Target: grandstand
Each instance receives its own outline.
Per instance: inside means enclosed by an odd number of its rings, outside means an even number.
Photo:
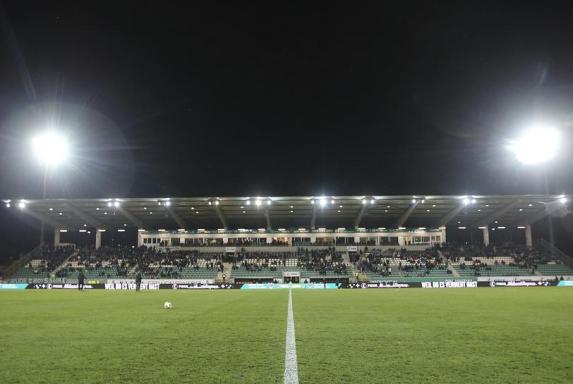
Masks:
[[[139,273],[146,279],[199,281],[252,282],[303,282],[324,281],[341,282],[370,281],[430,281],[508,277],[550,278],[573,275],[570,258],[548,244],[533,242],[532,223],[566,208],[565,197],[552,195],[526,196],[384,196],[188,198],[91,199],[71,200],[21,200],[16,209],[18,214],[32,216],[53,228],[53,245],[37,248],[17,262],[8,278],[11,282],[74,281],[81,270],[88,279],[101,282],[131,279]],[[456,244],[448,241],[447,230],[464,230],[471,227],[481,230],[483,238],[471,243]],[[524,244],[507,243],[493,244],[489,239],[491,232],[509,228],[523,232]],[[133,230],[137,245],[101,244],[106,233],[122,233]],[[73,243],[81,234],[94,242]]]

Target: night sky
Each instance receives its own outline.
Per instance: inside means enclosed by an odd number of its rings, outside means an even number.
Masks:
[[[546,168],[551,193],[573,192],[571,123],[573,115],[573,27],[570,2],[513,2],[379,1],[370,6],[351,3],[274,2],[225,4],[210,1],[195,5],[163,1],[111,2],[49,2],[3,1],[1,6],[0,103],[0,198],[40,198],[42,191],[42,169],[30,156],[30,137],[51,123],[70,137],[75,152],[67,165],[48,175],[48,197],[205,196],[396,194],[519,194],[543,192],[542,168],[520,166],[506,149],[507,142],[535,120],[554,124],[563,132],[563,152]],[[2,206],[0,210],[0,225],[10,244],[25,242],[12,236],[22,228]]]

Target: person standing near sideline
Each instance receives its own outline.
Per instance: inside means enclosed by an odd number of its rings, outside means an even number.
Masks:
[[[136,284],[136,291],[138,291],[139,293],[141,285],[142,277],[141,271],[138,271],[138,274],[137,272],[135,280]]]
[[[85,276],[83,270],[80,270],[78,277],[78,290],[82,291],[83,289],[84,291],[84,286]]]

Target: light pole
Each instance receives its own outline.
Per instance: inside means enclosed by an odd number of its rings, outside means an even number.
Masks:
[[[509,149],[520,163],[529,166],[541,166],[541,170],[543,181],[544,193],[549,195],[549,188],[547,174],[547,164],[557,156],[560,150],[561,138],[561,133],[552,125],[545,123],[536,123],[523,132],[521,136],[510,141]],[[551,251],[553,254],[554,244],[554,233],[551,212],[548,216],[548,224],[549,238],[551,246]]]
[[[67,160],[69,153],[69,144],[67,138],[59,133],[51,130],[39,134],[32,139],[31,145],[34,156],[43,168],[42,199],[46,199],[47,183],[48,173]],[[40,250],[41,254],[44,242],[44,229],[45,225],[43,221],[41,222],[40,241]]]

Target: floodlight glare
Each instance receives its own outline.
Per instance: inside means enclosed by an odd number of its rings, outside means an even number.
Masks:
[[[46,166],[51,167],[56,166],[64,162],[69,157],[69,147],[67,139],[63,136],[55,132],[50,131],[40,134],[32,139],[32,149],[35,156],[39,162]]]
[[[567,199],[566,197],[562,197],[559,199],[560,203],[565,204],[566,204],[568,200]]]
[[[528,165],[540,164],[548,161],[554,158],[559,152],[561,138],[559,131],[550,126],[544,125],[538,125],[529,129],[520,137],[510,142],[509,149],[521,163]]]

